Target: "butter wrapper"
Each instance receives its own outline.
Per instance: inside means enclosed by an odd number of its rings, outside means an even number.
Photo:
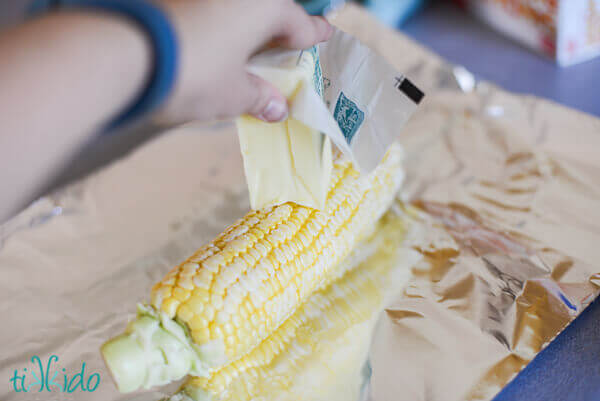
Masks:
[[[310,50],[316,57],[313,78],[313,85],[306,85],[298,92],[290,103],[290,117],[328,136],[341,152],[353,162],[359,171],[368,173],[374,169],[383,157],[388,147],[396,138],[401,128],[408,120],[424,96],[423,92],[388,63],[384,58],[352,36],[337,29],[330,40]],[[251,71],[255,72],[278,66],[289,61],[285,56],[270,53],[268,58],[263,55],[256,58],[251,64]]]
[[[370,172],[378,165],[389,147],[413,113],[424,96],[423,92],[387,62],[384,58],[352,36],[338,29],[329,41],[319,46],[320,63],[322,69],[324,88],[323,96],[329,112],[327,118],[333,118],[336,129],[326,130],[325,126],[320,130],[331,137],[332,141],[354,162],[360,172]]]
[[[416,109],[424,94],[420,90],[376,53],[353,37],[337,29],[330,41],[303,51],[270,50],[253,57],[248,71],[273,83],[288,98],[290,114],[287,121],[271,124],[246,116],[240,118],[237,123],[252,208],[256,209],[289,201],[317,208],[323,208],[331,171],[331,141],[352,162],[358,171],[368,173],[378,165],[401,128]]]

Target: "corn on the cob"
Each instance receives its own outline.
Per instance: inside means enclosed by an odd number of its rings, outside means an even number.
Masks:
[[[325,209],[320,211],[290,203],[250,213],[169,273],[152,289],[152,310],[144,309],[137,321],[130,324],[125,334],[104,344],[102,351],[106,362],[120,390],[124,392],[177,380],[188,373],[198,376],[207,376],[210,372],[239,359],[256,347],[277,328],[315,291],[339,276],[343,260],[373,229],[377,221],[389,207],[402,181],[401,148],[393,144],[381,164],[369,175],[359,176],[349,162],[340,157],[336,160]]]
[[[366,348],[360,349],[354,341],[340,353],[347,335],[361,333],[357,339],[368,345],[370,329],[387,291],[400,283],[390,280],[390,273],[397,264],[399,254],[398,250],[404,233],[403,220],[390,214],[377,228],[377,234],[369,242],[361,244],[360,248],[367,247],[367,260],[350,256],[347,265],[355,267],[327,287],[315,293],[277,330],[245,356],[215,372],[208,378],[197,377],[189,379],[178,394],[165,401],[234,401],[287,399],[292,400],[332,400],[322,393],[331,386],[340,400],[357,399],[360,382],[356,376],[364,360]],[[339,380],[349,380],[342,390]],[[337,363],[330,361],[337,352]],[[313,392],[315,387],[319,388],[319,397]],[[312,386],[303,386],[309,379]],[[408,276],[407,268],[404,277]]]

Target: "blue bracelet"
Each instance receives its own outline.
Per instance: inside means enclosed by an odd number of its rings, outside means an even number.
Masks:
[[[178,69],[179,49],[176,33],[166,13],[157,6],[145,0],[42,0],[36,2],[31,10],[38,14],[41,9],[54,7],[65,8],[89,8],[110,11],[126,16],[135,22],[147,33],[151,40],[154,57],[153,67],[145,88],[141,95],[136,99],[106,127],[110,130],[139,118],[145,114],[159,107],[167,98],[175,84]]]

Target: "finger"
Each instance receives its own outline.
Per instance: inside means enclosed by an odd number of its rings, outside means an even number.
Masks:
[[[240,114],[246,113],[267,122],[276,122],[285,120],[288,115],[288,108],[286,99],[275,86],[263,79],[251,73],[246,73],[242,83],[240,84],[239,97],[241,103],[240,108]]]
[[[306,49],[318,43],[328,40],[333,33],[334,29],[325,18],[316,16],[309,16],[302,7],[295,3],[289,3],[284,9],[277,31],[274,36],[277,43],[284,47],[295,49]]]

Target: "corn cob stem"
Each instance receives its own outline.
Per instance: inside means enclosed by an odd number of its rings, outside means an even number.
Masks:
[[[157,312],[151,307],[138,305],[138,311],[137,318],[128,325],[125,333],[110,340],[102,346],[101,353],[120,392],[128,392],[133,391],[141,387],[146,388],[156,385],[166,384],[179,379],[188,374],[196,376],[204,376],[208,374],[209,364],[219,363],[214,359],[223,354],[222,349],[213,349],[219,344],[206,344],[200,347],[193,343],[181,325]]]

